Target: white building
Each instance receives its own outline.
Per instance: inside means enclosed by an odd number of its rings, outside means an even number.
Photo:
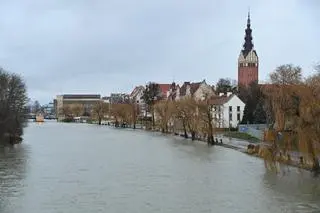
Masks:
[[[217,128],[233,128],[237,127],[240,123],[243,117],[244,107],[245,109],[245,104],[237,95],[230,93],[225,94],[227,95],[221,94],[217,97],[213,97],[211,100],[213,115],[216,125]]]
[[[134,100],[139,107],[140,112],[140,116],[145,116],[146,114],[146,105],[143,99],[143,96],[145,88],[144,86],[136,86],[132,92],[131,91],[130,98],[132,100]]]

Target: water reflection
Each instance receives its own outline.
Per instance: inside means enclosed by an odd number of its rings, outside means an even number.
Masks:
[[[310,172],[304,171],[300,171],[295,168],[290,168],[290,171],[285,174],[276,174],[267,170],[263,176],[263,185],[267,192],[270,196],[270,200],[278,204],[278,207],[282,209],[283,212],[319,212],[320,206],[320,179],[313,176]]]
[[[15,145],[14,147],[0,147],[0,212],[3,213],[8,212],[12,212],[10,208],[14,202],[16,206],[17,200],[23,195],[25,184],[24,180],[26,176],[27,165],[28,155],[28,147],[23,144],[19,145]]]

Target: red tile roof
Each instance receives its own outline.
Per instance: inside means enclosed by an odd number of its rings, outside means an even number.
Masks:
[[[158,84],[162,93],[163,96],[166,96],[167,92],[168,90],[169,92],[171,84]]]

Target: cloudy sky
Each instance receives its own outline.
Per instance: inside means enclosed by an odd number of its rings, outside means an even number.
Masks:
[[[280,64],[291,63],[302,66],[306,76],[312,72],[312,67],[320,58],[320,0],[314,0],[164,0],[158,1],[142,0],[11,0],[0,0],[0,65],[5,69],[22,75],[26,81],[30,98],[39,100],[42,105],[52,100],[57,94],[68,93],[98,93],[106,96],[112,92],[130,92],[134,86],[144,84],[149,81],[164,83],[205,80],[214,85],[218,79],[224,77],[237,79],[237,58],[242,47],[248,7],[250,7],[255,48],[260,58],[260,80],[266,80],[269,72]]]

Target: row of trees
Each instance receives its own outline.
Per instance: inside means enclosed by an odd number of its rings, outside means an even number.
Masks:
[[[27,96],[26,87],[25,83],[19,75],[9,73],[2,69],[0,69],[0,141],[3,142],[15,143],[19,140],[21,140],[21,136],[23,133],[23,128],[27,121],[27,110],[26,105],[28,100]]]
[[[215,121],[212,115],[212,110],[207,101],[209,101],[210,97],[204,100],[197,101],[190,97],[177,101],[163,100],[155,100],[151,102],[147,102],[148,111],[152,114],[151,124],[150,128],[159,130],[164,133],[173,132],[173,133],[182,132],[187,139],[190,133],[193,141],[198,136],[205,136],[209,142],[213,142],[213,138],[214,130],[213,125]],[[133,102],[129,104],[116,104],[111,106],[110,114],[115,118],[116,122],[131,124],[135,129],[136,122],[147,117],[137,117],[140,113],[139,107]]]

